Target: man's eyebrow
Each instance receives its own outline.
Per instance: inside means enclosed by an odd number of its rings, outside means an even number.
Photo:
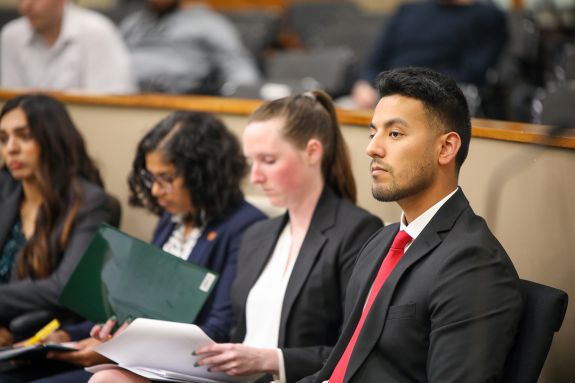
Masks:
[[[401,125],[405,127],[409,126],[405,120],[401,118],[392,118],[392,119],[385,121],[383,124],[384,129],[394,125]],[[373,122],[370,122],[368,126],[371,129],[377,129]]]
[[[384,123],[384,128],[387,128],[394,125],[401,125],[405,127],[407,127],[409,126],[405,120],[401,118],[394,118],[389,120]]]

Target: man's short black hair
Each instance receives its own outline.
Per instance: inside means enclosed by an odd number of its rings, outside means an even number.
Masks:
[[[467,102],[462,92],[455,81],[449,77],[429,69],[413,67],[408,67],[381,72],[377,77],[376,84],[381,97],[399,95],[412,98],[421,101],[428,112],[434,120],[439,131],[444,133],[452,131],[457,132],[461,139],[461,146],[456,157],[456,165],[458,170],[467,157],[471,135],[471,124]]]

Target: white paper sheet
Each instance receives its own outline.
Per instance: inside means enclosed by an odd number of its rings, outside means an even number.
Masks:
[[[209,372],[205,366],[193,367],[198,358],[191,353],[199,347],[215,343],[196,325],[138,318],[121,333],[110,340],[95,347],[94,350],[114,361],[120,366],[150,379],[159,380],[190,382],[205,382],[214,383],[218,382],[241,383],[251,382],[261,376],[233,377],[221,372]]]

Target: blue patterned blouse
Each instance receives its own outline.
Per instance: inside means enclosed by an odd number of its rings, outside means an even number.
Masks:
[[[17,216],[16,220],[9,234],[0,254],[0,283],[7,283],[10,279],[11,270],[17,253],[26,245],[26,239],[21,229],[21,221],[19,216]]]

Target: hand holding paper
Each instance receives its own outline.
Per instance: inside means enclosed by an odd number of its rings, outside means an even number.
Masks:
[[[116,325],[117,321],[116,317],[113,316],[107,320],[105,324],[101,325],[97,324],[93,326],[90,332],[90,336],[98,341],[103,342],[110,340],[113,336],[118,335],[124,331],[128,327],[132,320],[131,318],[126,320],[113,334],[113,331]]]
[[[197,363],[200,366],[207,366],[212,372],[224,372],[229,375],[234,376],[241,376],[257,374],[263,371],[270,374],[278,374],[279,370],[277,350],[273,349],[257,348],[248,346],[238,343],[229,343],[225,344],[214,344],[201,347],[195,351],[196,356],[200,357]]]
[[[156,380],[168,380],[176,377],[182,381],[236,382],[241,383],[254,381],[259,376],[234,377],[221,372],[210,372],[206,366],[196,366],[198,358],[193,351],[202,347],[215,344],[199,327],[189,324],[138,318],[125,331],[110,340],[95,347],[94,350],[116,362],[122,367],[139,375]]]

